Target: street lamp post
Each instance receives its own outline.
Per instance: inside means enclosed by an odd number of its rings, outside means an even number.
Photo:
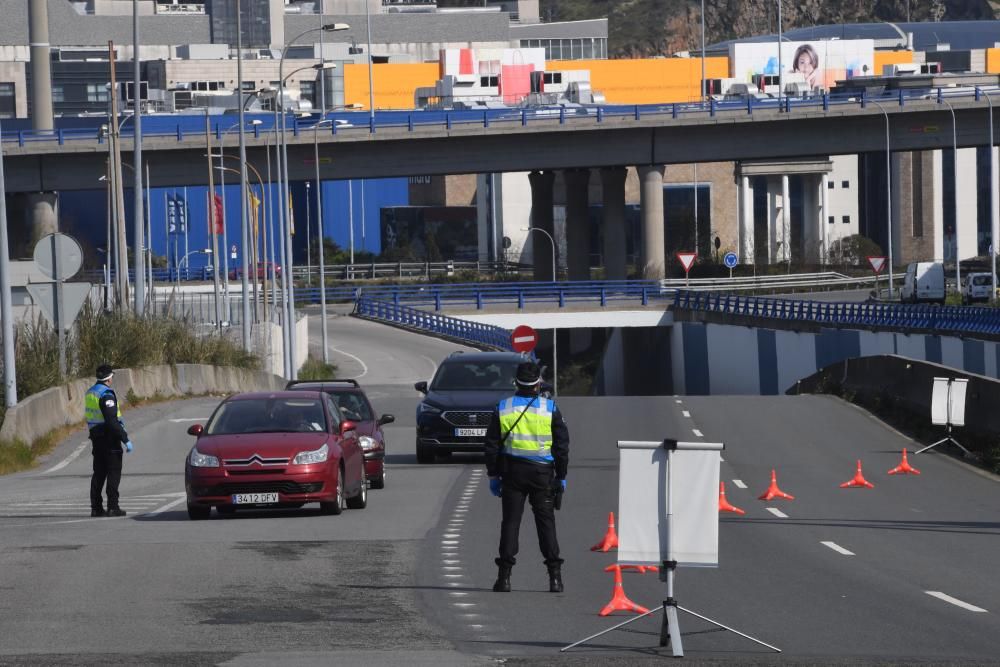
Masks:
[[[294,45],[296,41],[305,35],[320,31],[329,32],[347,30],[351,26],[341,23],[332,23],[304,31],[290,40],[283,50],[279,63],[279,100],[284,105],[284,92],[285,78],[283,74],[283,66],[290,47]],[[288,211],[288,168],[286,126],[286,113],[282,107],[280,128],[282,189],[282,206]],[[286,327],[295,327],[294,288],[294,280],[288,276],[287,281],[286,304],[288,315]],[[288,377],[293,380],[297,378],[297,371],[295,359],[296,353],[296,342],[294,332],[289,331],[289,349],[290,363]],[[286,276],[293,270],[291,246],[290,226],[286,224],[286,267],[282,275]],[[331,63],[321,62],[315,69],[322,71]]]
[[[778,47],[778,110],[781,111],[781,101],[783,93],[782,77],[783,73],[782,48],[782,32],[783,28],[782,23],[782,11],[781,0],[776,0],[777,6]]]
[[[142,170],[141,90],[138,14],[138,0],[132,0],[133,18],[133,45],[134,77],[132,98],[134,123],[134,200],[133,223],[133,261],[135,276],[134,310],[137,316],[143,316],[146,296],[145,291],[144,245],[145,230]]]
[[[206,254],[210,255],[213,254],[211,248],[205,248],[207,249],[195,250],[191,251],[185,254],[179,263],[178,270],[180,265],[184,265],[187,261],[190,256],[194,254]]]
[[[9,408],[17,405],[16,373],[13,332],[11,287],[9,275],[9,260],[8,227],[5,200],[5,179],[3,161],[3,146],[0,140],[0,323],[3,349],[4,383],[5,406]]]
[[[375,112],[374,105],[373,78],[373,59],[371,51],[371,16],[370,5],[367,0],[365,1],[366,12],[367,36],[367,51],[369,86],[369,99],[370,119],[374,120],[374,116]]]
[[[310,181],[305,181],[306,195],[306,234],[307,256],[307,286],[311,287],[311,271],[312,267],[311,262],[311,214],[309,204],[311,198],[311,194],[310,190],[311,186]]]
[[[886,171],[887,183],[886,187],[887,209],[887,246],[888,278],[889,296],[890,300],[894,299],[893,272],[893,234],[892,211],[891,164],[890,139],[890,130],[889,117],[887,111],[879,102],[871,100],[881,111],[885,119],[885,147]]]
[[[556,243],[552,235],[547,231],[538,227],[521,228],[521,231],[531,232],[536,231],[545,235],[550,240],[552,255],[552,265],[553,283],[557,282],[558,278],[557,267]],[[558,328],[553,325],[553,394],[558,395],[558,369],[557,348]]]
[[[314,125],[314,158],[316,189],[316,200],[319,235],[319,273],[321,316],[322,356],[324,364],[329,364],[327,312],[326,304],[324,224],[323,220],[322,197],[319,163],[318,138],[318,127],[322,124],[334,121],[330,120],[322,120]]]
[[[248,191],[247,179],[245,134],[244,117],[244,103],[242,56],[242,29],[241,6],[240,0],[236,0],[237,22],[237,86],[239,93],[238,103],[239,135],[240,192],[241,230],[242,245],[241,260],[242,274],[241,278],[242,298],[242,327],[243,347],[246,352],[251,351],[251,323],[250,296],[248,287],[248,249],[250,245],[250,235],[247,200]],[[256,314],[256,301],[253,309]]]
[[[988,104],[988,120],[989,126],[988,130],[990,163],[990,191],[991,213],[991,254],[990,261],[992,281],[991,301],[995,302],[997,298],[998,280],[996,268],[996,259],[998,252],[997,244],[1000,233],[1000,194],[998,188],[997,176],[998,172],[997,158],[994,140],[993,107],[991,96],[988,92],[979,90],[986,97]]]
[[[956,290],[961,292],[961,274],[960,263],[961,259],[958,208],[958,165],[957,142],[957,124],[953,106],[947,101],[939,97],[939,101],[943,103],[948,107],[952,117],[953,141],[953,160],[954,224],[955,244],[954,242],[956,265]]]

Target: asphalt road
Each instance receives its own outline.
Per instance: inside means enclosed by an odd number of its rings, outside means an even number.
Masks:
[[[596,614],[611,596],[610,554],[591,553],[617,503],[617,439],[702,438],[726,442],[721,471],[729,500],[748,514],[721,517],[719,569],[680,569],[675,593],[681,605],[783,649],[781,656],[690,616],[680,616],[688,662],[710,664],[996,664],[1000,586],[994,572],[1000,534],[998,482],[941,454],[910,455],[920,477],[888,477],[908,441],[853,407],[828,397],[568,398],[560,400],[573,438],[569,487],[559,521],[567,592],[550,595],[528,512],[511,594],[492,594],[500,504],[489,493],[479,456],[419,467],[413,458],[414,381],[429,377],[433,363],[459,346],[344,316],[340,311],[330,321],[331,354],[342,375],[361,379],[379,410],[398,416],[389,428],[388,488],[369,493],[369,508],[328,518],[311,509],[189,522],[183,507],[182,461],[191,443],[185,428],[207,417],[218,399],[202,398],[127,411],[126,421],[138,449],[127,457],[122,488],[126,519],[89,519],[87,498],[90,458],[81,433],[74,434],[34,471],[0,480],[0,664],[224,664],[228,665],[395,664],[633,664],[659,659],[657,618],[644,619],[563,655],[557,649],[615,623]],[[625,593],[650,608],[663,597],[656,575],[625,574]],[[773,467],[793,501],[758,502]],[[840,489],[838,484],[851,478],[858,457],[875,489]],[[319,346],[318,322],[310,330],[312,345]]]

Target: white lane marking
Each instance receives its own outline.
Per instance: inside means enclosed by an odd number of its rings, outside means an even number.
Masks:
[[[450,539],[458,538],[461,536],[460,533],[448,533],[443,535],[443,537]]]
[[[776,508],[769,507],[765,509],[775,516],[779,518],[788,518],[788,516],[780,510]]]
[[[700,430],[696,429],[692,429],[693,434],[697,437],[704,437],[702,432]]]
[[[445,571],[461,571],[463,568],[460,566],[442,566],[441,569]]]
[[[143,515],[144,516],[151,516],[163,513],[172,508],[182,503],[186,502],[187,498],[185,497],[178,498],[154,510]]]
[[[470,624],[469,627],[473,629],[482,629],[484,626],[480,624]]]
[[[442,562],[443,564],[448,565],[460,564],[462,560],[456,559],[443,559]]]
[[[679,399],[675,399],[675,403],[677,404],[681,404],[683,402]]]
[[[733,479],[732,481],[735,486],[741,489],[745,489],[749,488],[747,486],[742,480],[738,479]]]
[[[443,545],[457,545],[460,543],[456,540],[442,540],[441,543]]]
[[[929,595],[969,611],[981,613],[986,613],[987,610],[960,600],[942,592],[934,591],[924,591]]]
[[[453,602],[452,605],[453,606],[461,608],[464,608],[473,607],[477,605],[474,603],[469,603]]]
[[[840,554],[848,556],[854,556],[855,554],[850,551],[831,541],[821,541],[821,544],[831,549]]]
[[[443,576],[447,578],[465,578],[465,574],[444,574]]]
[[[168,419],[169,422],[178,423],[182,422],[201,421],[207,421],[208,417],[197,417],[195,418],[174,418]]]
[[[0,525],[0,529],[7,528],[27,527],[32,528],[36,528],[43,525],[45,526],[69,524],[98,521],[109,521],[109,519],[105,517],[97,517],[93,518],[88,518],[62,521],[46,522],[38,522],[26,524],[18,524]]]
[[[436,372],[437,368],[437,364],[434,360],[429,357],[425,355],[420,355],[421,358],[425,360],[431,365],[432,373]]]
[[[460,597],[464,597],[469,595],[469,593],[467,592],[460,592],[455,591],[447,593],[449,596]]]
[[[686,410],[684,410],[683,412],[682,410],[682,415],[686,418],[690,418],[690,412]]]
[[[461,586],[464,584],[461,582],[445,582],[445,585],[452,587],[456,587]]]
[[[331,347],[331,351],[332,350],[357,361],[361,365],[363,370],[361,374],[354,376],[353,380],[354,379],[359,379],[365,376],[368,372],[368,368],[366,364],[358,357],[335,347]]]
[[[88,441],[84,441],[76,448],[64,459],[54,466],[40,473],[43,475],[58,471],[71,463],[77,458],[78,458],[90,442]]]

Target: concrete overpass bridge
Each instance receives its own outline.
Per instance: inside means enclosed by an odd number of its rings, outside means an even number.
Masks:
[[[612,108],[581,116],[516,114],[511,118],[473,112],[434,115],[423,111],[379,114],[370,124],[316,131],[298,125],[289,136],[289,175],[292,180],[315,178],[314,142],[320,144],[319,173],[323,180],[520,171],[531,171],[532,225],[551,232],[554,226],[552,208],[555,171],[566,171],[568,262],[571,280],[588,276],[586,239],[580,232],[587,218],[589,169],[599,168],[603,195],[604,257],[608,279],[625,278],[625,167],[638,166],[641,185],[643,267],[647,276],[662,276],[664,267],[662,190],[664,165],[718,161],[797,161],[805,171],[835,155],[884,151],[887,119],[892,151],[915,151],[959,147],[988,145],[991,99],[977,90],[961,89],[936,96],[832,99],[828,96],[782,104],[659,105]],[[107,146],[91,131],[83,139],[74,133],[5,141],[8,191],[27,192],[92,189],[95,173],[102,173]],[[144,149],[152,166],[151,186],[203,185],[207,180],[204,158],[207,137],[194,118],[186,131],[180,126],[169,136],[144,135]],[[753,170],[741,173],[739,241],[741,257],[753,257],[754,227],[748,182]],[[248,139],[248,159],[263,164],[272,134],[264,123]],[[536,258],[536,276],[543,281],[552,277],[548,258]],[[217,130],[220,141],[227,149],[236,146],[236,133]],[[999,119],[993,118],[994,135],[1000,135]],[[358,121],[357,113],[338,116]]]

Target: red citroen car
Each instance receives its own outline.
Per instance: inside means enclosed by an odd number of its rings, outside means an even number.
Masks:
[[[212,507],[225,514],[244,508],[300,507],[317,501],[325,514],[339,514],[343,507],[362,509],[368,504],[364,454],[359,444],[355,424],[345,417],[326,393],[314,391],[285,391],[270,393],[244,393],[229,397],[218,406],[205,426],[196,423],[187,430],[198,439],[184,462],[188,514],[191,519],[207,519]]]

